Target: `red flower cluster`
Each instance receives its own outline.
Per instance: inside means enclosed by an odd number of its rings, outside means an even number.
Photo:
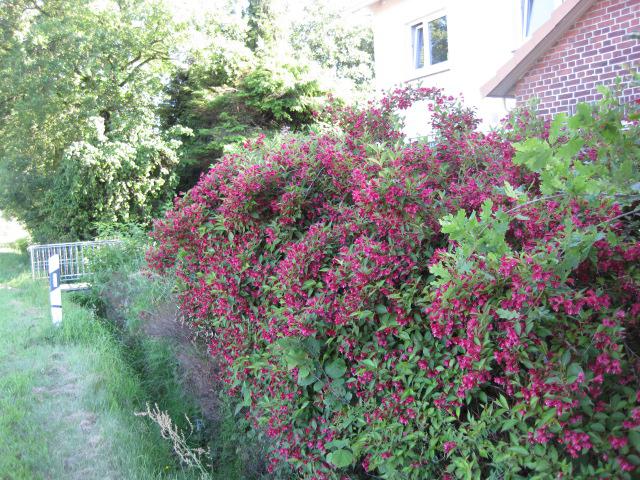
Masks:
[[[275,149],[266,147],[262,138],[246,145],[246,154],[226,156],[154,226],[155,247],[147,254],[150,265],[159,271],[173,270],[180,281],[182,313],[209,339],[210,351],[223,362],[222,376],[244,407],[244,414],[273,440],[274,462],[284,459],[307,478],[357,478],[371,474],[392,478],[444,478],[498,474],[604,477],[631,475],[640,454],[640,409],[637,396],[637,321],[640,310],[638,267],[640,246],[622,221],[616,202],[539,195],[539,176],[514,162],[513,140],[520,132],[480,134],[473,114],[436,89],[402,89],[366,109],[339,109],[329,112],[342,133],[293,138]],[[434,140],[407,144],[391,115],[420,99],[430,102]],[[461,210],[472,219],[483,209],[482,221],[458,239],[447,237],[439,220]],[[505,186],[539,196],[522,204]],[[508,211],[503,228],[491,215]],[[548,126],[537,134],[548,137]]]

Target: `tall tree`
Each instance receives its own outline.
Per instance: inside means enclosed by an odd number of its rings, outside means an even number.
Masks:
[[[275,45],[278,35],[278,20],[276,10],[276,6],[274,0],[248,0],[247,6],[244,12],[247,22],[246,46],[256,53],[264,53],[269,51]]]
[[[86,0],[1,0],[0,45],[0,202],[6,212],[22,220],[39,241],[92,236],[94,221],[144,220],[170,193],[172,165],[176,164],[175,143],[159,134],[155,109],[162,96],[163,78],[171,68],[170,53],[175,41],[175,28],[161,2],[154,0],[119,0],[98,2]]]
[[[306,58],[316,61],[320,66],[333,72],[336,77],[348,79],[355,83],[360,88],[370,83],[373,78],[373,35],[371,26],[367,17],[362,17],[344,13],[345,5],[331,0],[316,0],[307,2],[303,10],[303,17],[291,26],[291,42],[294,51],[300,58]]]

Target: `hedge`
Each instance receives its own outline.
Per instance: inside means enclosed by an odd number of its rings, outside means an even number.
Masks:
[[[580,105],[573,116],[561,115],[547,123],[524,111],[511,116],[498,132],[480,133],[474,113],[435,88],[400,89],[363,109],[339,108],[328,111],[336,131],[287,138],[280,146],[248,142],[243,153],[226,156],[155,225],[148,263],[157,270],[176,272],[182,312],[209,342],[211,354],[222,360],[222,376],[241,413],[273,441],[272,465],[286,462],[304,478],[623,478],[638,475],[640,462],[639,334],[640,286],[638,227],[639,179],[638,104],[620,108],[610,94],[597,106]],[[404,139],[395,113],[418,100],[428,103],[434,137],[413,143]]]

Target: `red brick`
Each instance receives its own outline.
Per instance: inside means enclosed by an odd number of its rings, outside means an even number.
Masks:
[[[630,26],[640,26],[640,9],[637,0],[599,0],[581,18],[577,20],[557,43],[543,55],[523,78],[516,84],[515,91],[516,103],[520,105],[527,104],[532,97],[540,98],[539,114],[547,116],[557,111],[574,112],[577,101],[594,101],[602,96],[595,90],[599,84],[612,84],[614,77],[622,77],[623,100],[630,101],[640,97],[640,87],[633,85],[625,65],[640,58],[640,42],[629,40]]]

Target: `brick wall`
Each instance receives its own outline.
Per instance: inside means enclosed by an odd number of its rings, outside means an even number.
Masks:
[[[640,87],[630,86],[630,76],[626,67],[631,64],[637,68],[640,64],[640,41],[628,38],[629,33],[640,32],[640,0],[602,0],[596,2],[532,68],[516,85],[515,90],[516,101],[518,105],[526,104],[533,96],[540,100],[539,113],[546,116],[559,112],[573,112],[575,104],[582,102],[593,102],[602,96],[595,90],[598,85],[613,85],[617,76],[623,78],[622,99],[624,103],[640,98]]]

